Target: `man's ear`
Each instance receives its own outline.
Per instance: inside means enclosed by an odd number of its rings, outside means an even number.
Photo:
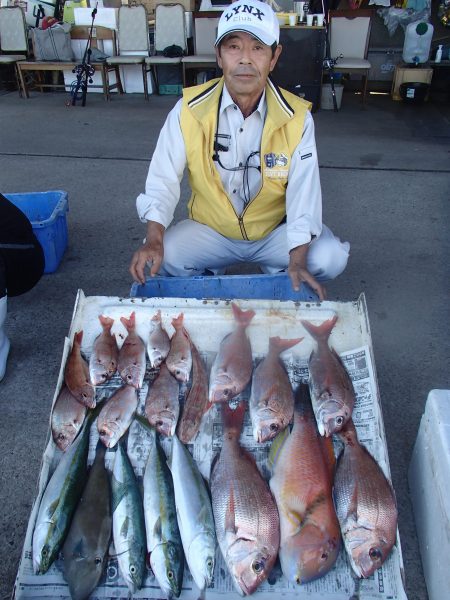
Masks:
[[[272,72],[282,51],[282,45],[280,44],[278,44],[273,55],[270,65],[270,72]]]
[[[220,43],[219,46],[217,46],[215,47],[216,59],[219,67],[222,68],[222,62],[220,52]]]

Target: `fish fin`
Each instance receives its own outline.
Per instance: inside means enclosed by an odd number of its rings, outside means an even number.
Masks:
[[[81,331],[75,333],[74,337],[74,341],[73,344],[77,344],[81,347],[82,340],[83,336],[83,330],[79,330]]]
[[[101,314],[98,317],[100,322],[102,326],[105,330],[110,331],[114,323],[114,319],[110,318]]]
[[[158,310],[154,316],[151,319],[152,322],[161,323],[161,310]]]
[[[235,510],[234,491],[233,482],[230,485],[230,492],[225,514],[225,532],[229,532],[233,534],[236,532],[235,514]]]
[[[120,317],[120,322],[124,325],[128,332],[132,331],[135,327],[136,322],[135,319],[135,311],[133,311],[128,319],[125,317]]]
[[[157,539],[161,539],[162,535],[161,517],[159,515],[154,525],[153,532],[153,534]]]
[[[301,320],[301,322],[304,327],[313,338],[317,341],[327,341],[338,319],[338,315],[333,315],[335,316],[317,326],[306,320]]]
[[[229,406],[228,402],[222,402],[222,416],[223,422],[224,432],[235,435],[239,436],[241,431],[244,419],[246,407],[246,402],[242,400],[234,410]]]
[[[255,311],[251,310],[244,311],[236,304],[233,301],[231,304],[233,312],[234,317],[239,326],[246,328],[250,323],[252,319],[255,315]]]
[[[292,525],[296,527],[295,531],[290,535],[294,536],[300,531],[303,524],[303,519],[302,514],[301,516],[299,512],[293,510],[289,510],[285,513],[288,520]]]
[[[278,336],[269,338],[269,352],[273,351],[279,354],[288,349],[296,345],[301,342],[305,338],[285,339],[281,338]]]
[[[280,432],[272,441],[268,457],[268,467],[272,473],[275,466],[285,442],[290,435],[290,429],[289,424],[285,429]]]
[[[171,323],[175,330],[181,329],[183,326],[184,317],[184,313],[180,313],[177,318],[173,318]]]

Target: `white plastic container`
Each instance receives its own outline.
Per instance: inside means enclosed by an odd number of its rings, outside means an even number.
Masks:
[[[449,557],[450,553],[450,497],[449,493],[450,483],[450,390],[431,390],[428,396],[425,411],[422,417],[409,469],[409,483],[425,579],[430,600],[442,600],[449,597],[450,583]]]
[[[406,28],[405,37],[402,56],[405,63],[413,64],[426,63],[429,59],[431,42],[433,36],[434,28],[432,24],[420,21],[418,22],[410,23]]]

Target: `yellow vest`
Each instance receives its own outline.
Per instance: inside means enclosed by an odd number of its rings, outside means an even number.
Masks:
[[[280,90],[269,79],[266,88],[267,112],[262,136],[260,152],[261,168],[261,187],[257,194],[246,206],[242,214],[238,215],[223,187],[220,176],[212,160],[218,113],[218,107],[223,87],[223,77],[194,87],[184,89],[180,120],[186,151],[189,180],[192,192],[188,207],[190,218],[207,225],[227,237],[235,239],[255,240],[263,238],[281,223],[286,213],[285,194],[291,158],[301,138],[306,112],[311,108],[311,104],[284,90]]]

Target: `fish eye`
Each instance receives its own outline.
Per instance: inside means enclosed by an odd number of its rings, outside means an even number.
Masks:
[[[213,559],[210,557],[209,557],[206,562],[207,567],[210,569],[213,567]]]
[[[227,388],[223,390],[223,394],[226,398],[227,397],[230,395],[231,391],[231,390]]]
[[[255,573],[258,574],[259,574],[263,571],[264,565],[263,561],[259,560],[255,560],[252,564],[252,568]]]
[[[167,572],[167,576],[169,580],[172,580],[174,578],[174,574],[172,570],[170,570]]]
[[[127,380],[131,381],[132,379],[132,377],[129,373],[127,376]]]
[[[378,548],[371,548],[369,551],[369,555],[372,560],[381,560],[382,558],[382,554],[380,549]]]
[[[336,424],[339,426],[343,424],[344,420],[345,419],[341,416],[337,416],[339,417],[336,417]]]
[[[102,558],[100,557],[96,557],[94,560],[95,565],[98,565],[102,563]]]
[[[270,427],[271,432],[277,432],[279,428],[278,424],[274,423],[272,423],[271,422]]]
[[[42,557],[45,558],[48,556],[48,551],[47,547],[44,547],[42,550]]]
[[[66,439],[66,437],[63,433],[59,433],[57,437],[58,439],[58,440],[62,441]]]
[[[135,565],[130,565],[130,574],[132,575],[136,574],[137,570]]]
[[[328,558],[328,556],[329,556],[327,552],[323,552],[321,556],[321,560],[325,562]]]

